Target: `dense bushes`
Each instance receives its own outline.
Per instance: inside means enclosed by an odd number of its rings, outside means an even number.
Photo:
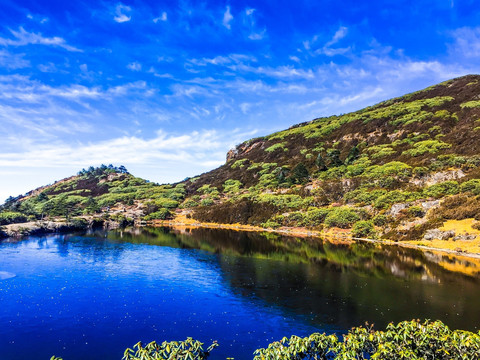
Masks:
[[[335,208],[329,212],[325,219],[325,224],[329,227],[349,228],[354,223],[360,219],[360,217],[356,211],[350,208],[346,207],[338,207],[340,208]]]
[[[336,335],[313,334],[305,338],[294,336],[270,344],[267,348],[256,350],[254,360],[268,360],[291,359],[297,360],[306,359],[356,360],[361,359],[389,360],[393,359],[428,360],[439,360],[476,359],[480,358],[480,334],[459,330],[452,331],[440,321],[433,322],[413,320],[414,321],[405,321],[395,325],[391,323],[387,327],[386,331],[375,331],[370,327],[356,327],[343,336],[343,341],[339,341]]]
[[[0,225],[6,225],[14,223],[20,223],[25,222],[27,221],[27,217],[23,214],[18,212],[13,212],[8,211],[4,212],[0,212]]]
[[[368,220],[360,220],[354,224],[352,231],[352,235],[353,237],[362,238],[371,238],[375,236],[375,230],[373,222]]]

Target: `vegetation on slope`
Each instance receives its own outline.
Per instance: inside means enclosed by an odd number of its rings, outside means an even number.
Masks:
[[[1,208],[0,215],[0,225],[29,221],[64,218],[68,221],[81,218],[97,218],[104,221],[112,220],[122,224],[131,223],[136,219],[164,219],[171,216],[171,211],[177,207],[183,201],[185,194],[184,186],[180,184],[176,186],[155,184],[131,175],[124,166],[117,167],[103,165],[96,168],[83,169],[75,176],[59,181],[52,185],[40,188],[17,198],[9,198]]]
[[[10,198],[0,210],[0,224],[59,216],[66,218],[83,215],[121,216],[147,220],[170,218],[177,208],[200,222],[237,223],[273,228],[300,227],[317,229],[340,228],[358,237],[381,237],[397,240],[421,239],[428,230],[440,227],[445,220],[480,219],[480,104],[480,76],[471,75],[452,80],[348,114],[316,119],[267,136],[246,141],[229,152],[226,163],[217,169],[175,185],[157,185],[132,176],[123,167],[103,166],[82,171],[77,175],[15,199]]]
[[[477,100],[480,96],[480,76],[465,76],[355,112],[343,115],[317,119],[265,137],[253,139],[239,145],[228,154],[226,164],[210,172],[186,181],[187,197],[181,207],[191,209],[191,214],[196,220],[223,223],[241,223],[273,228],[284,227],[304,227],[318,229],[333,227],[352,230],[357,237],[384,237],[398,240],[419,239],[430,229],[439,227],[445,219],[480,218],[480,143],[478,139],[480,127],[480,107]]]

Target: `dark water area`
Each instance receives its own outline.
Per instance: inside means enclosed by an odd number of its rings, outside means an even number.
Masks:
[[[350,327],[363,325],[367,321],[382,330],[388,323],[415,318],[443,320],[449,327],[475,331],[480,329],[480,261],[406,249],[362,243],[350,245],[312,239],[301,239],[276,235],[208,229],[196,229],[182,232],[166,228],[145,228],[83,234],[53,235],[0,242],[0,360],[49,359],[53,354],[68,360],[91,359],[121,359],[124,350],[139,341],[182,340],[189,336],[207,344],[217,339],[220,345],[212,354],[212,359],[224,359],[229,356],[239,359],[251,359],[253,351],[285,336],[296,335],[305,336],[314,332],[345,333]]]

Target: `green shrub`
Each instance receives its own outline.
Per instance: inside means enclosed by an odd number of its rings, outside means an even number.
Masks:
[[[366,238],[370,237],[371,238],[375,236],[375,230],[373,222],[369,220],[360,220],[354,224],[352,231],[352,235],[353,237],[362,238]]]
[[[416,156],[422,155],[426,153],[434,154],[441,150],[448,149],[453,145],[437,140],[426,140],[415,143],[412,148],[403,152],[402,155],[407,155],[415,157]]]
[[[384,226],[386,225],[388,221],[388,217],[387,216],[382,214],[377,214],[372,220],[374,224],[374,225],[379,226]]]
[[[412,206],[408,208],[407,211],[410,216],[417,217],[423,217],[425,214],[425,210],[420,206]]]
[[[224,190],[224,192],[233,194],[234,193],[238,193],[240,190],[240,188],[243,184],[238,180],[229,179],[225,181],[223,186]]]
[[[247,159],[242,159],[235,161],[231,166],[232,169],[240,168],[241,169],[245,167],[245,162],[249,160]]]
[[[432,185],[424,189],[423,192],[425,196],[430,197],[439,198],[446,195],[454,195],[459,193],[459,186],[457,181],[445,181],[445,182],[437,184]]]
[[[213,204],[214,204],[214,203],[213,199],[209,198],[205,198],[201,200],[200,203],[201,206],[209,206]]]
[[[275,151],[278,150],[288,151],[289,150],[285,147],[286,143],[282,143],[277,143],[265,149],[265,151],[270,153]]]
[[[304,225],[314,227],[314,226],[318,226],[322,224],[327,216],[329,214],[330,210],[326,208],[320,208],[316,209],[310,210],[309,211],[305,213],[304,221]]]
[[[174,341],[170,342],[163,342],[162,344],[158,344],[154,341],[148,344],[144,348],[141,342],[134,345],[134,349],[129,348],[125,350],[122,360],[171,360],[175,359],[180,360],[202,360],[207,359],[214,348],[218,346],[217,342],[213,342],[205,351],[202,346],[205,344],[191,338],[187,338],[186,340],[178,342]]]
[[[182,203],[181,207],[187,209],[197,207],[199,205],[198,202],[197,202],[192,199],[188,199]]]
[[[418,320],[400,322],[396,325],[390,322],[385,331],[376,331],[371,327],[357,327],[352,329],[343,337],[343,341],[339,341],[336,335],[329,335],[316,333],[304,338],[294,336],[272,343],[266,348],[256,350],[254,360],[281,360],[286,359],[301,360],[305,359],[309,360],[320,359],[343,360],[371,359],[382,360],[400,359],[423,360],[445,360],[478,359],[480,355],[480,334],[459,330],[451,330],[440,321],[431,322],[427,321],[422,323]]]
[[[23,214],[18,212],[13,212],[8,211],[4,212],[0,212],[0,225],[6,225],[14,223],[20,223],[27,222],[27,218],[28,217]]]
[[[411,174],[412,169],[409,165],[402,162],[394,161],[381,165],[375,165],[368,168],[365,175],[370,178],[377,179],[381,179],[389,176],[393,176],[402,178],[409,177]]]
[[[166,208],[162,208],[144,217],[145,220],[164,220],[170,217],[171,216],[171,212],[167,209]]]
[[[325,225],[329,227],[349,228],[354,223],[360,220],[360,217],[355,210],[347,207],[339,207],[331,210],[328,214],[325,219]]]
[[[476,108],[480,107],[480,101],[477,101],[473,100],[475,101],[470,101],[460,104],[460,107],[463,108]]]
[[[480,179],[472,179],[470,180],[465,182],[460,185],[460,191],[463,192],[471,192],[476,195],[480,195]]]

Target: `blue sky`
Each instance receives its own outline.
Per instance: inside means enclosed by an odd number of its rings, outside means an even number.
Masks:
[[[0,0],[0,129],[3,135],[0,144],[0,201],[73,174],[82,168],[103,163],[123,164],[135,175],[160,183],[182,180],[221,165],[229,148],[246,139],[267,134],[317,117],[348,112],[461,75],[480,72],[480,5],[475,1],[438,0],[396,1],[208,1],[20,1]]]

